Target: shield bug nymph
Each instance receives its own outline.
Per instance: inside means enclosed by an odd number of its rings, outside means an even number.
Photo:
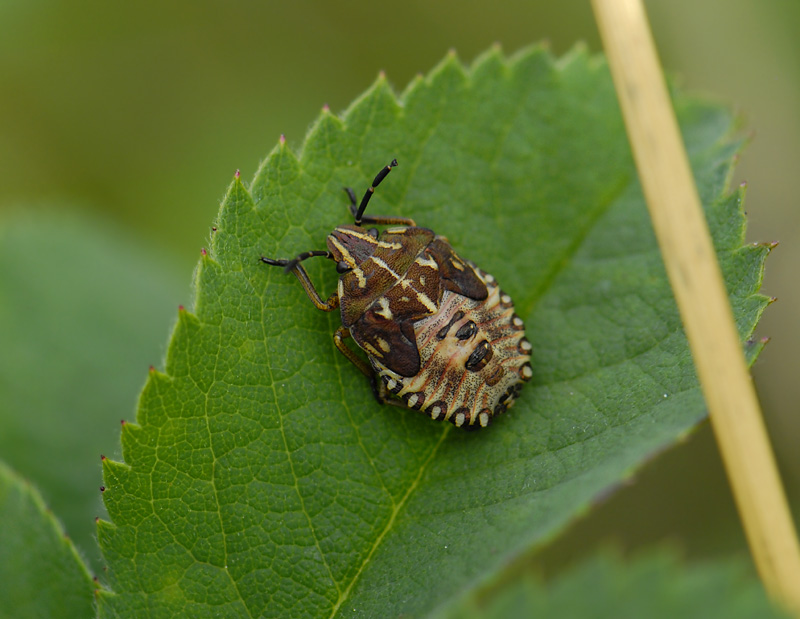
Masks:
[[[493,277],[457,255],[446,239],[406,218],[363,215],[374,191],[398,162],[394,160],[380,171],[358,205],[354,192],[346,187],[355,224],[336,227],[327,238],[328,249],[302,253],[292,260],[260,258],[266,264],[280,266],[296,275],[313,304],[322,311],[341,310],[341,325],[334,334],[335,345],[369,380],[378,401],[407,407],[466,428],[486,427],[494,416],[506,411],[514,402],[524,382],[533,377],[530,362],[531,345],[524,336],[524,322],[515,314],[512,299],[501,290]],[[300,262],[316,255],[333,260],[340,275],[337,291],[323,301]],[[366,354],[369,364],[344,342],[350,336]],[[381,232],[365,225],[390,226]]]

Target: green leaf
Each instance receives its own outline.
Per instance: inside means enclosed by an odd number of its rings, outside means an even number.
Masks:
[[[532,49],[509,61],[492,49],[467,72],[451,55],[429,77],[417,79],[398,100],[382,78],[339,119],[325,110],[310,131],[299,159],[283,142],[267,157],[249,188],[236,177],[222,205],[209,252],[197,267],[195,308],[180,313],[163,373],[153,372],[141,396],[137,424],[122,429],[124,463],[105,462],[106,504],[112,521],[97,529],[114,591],[100,596],[101,614],[309,617],[422,615],[492,575],[513,557],[545,542],[654,452],[673,442],[706,415],[688,348],[652,234],[606,65],[579,51],[557,62],[541,49]],[[259,263],[259,256],[284,257],[324,247],[326,234],[336,225],[350,222],[343,185],[362,189],[394,155],[401,164],[375,193],[370,212],[408,216],[448,237],[458,252],[494,275],[514,299],[534,347],[534,378],[513,410],[484,432],[461,432],[411,411],[377,405],[363,376],[336,351],[331,338],[339,316],[317,312],[293,277]],[[732,119],[725,110],[678,96],[677,107],[743,337],[749,337],[768,299],[757,294],[768,247],[743,247],[742,193],[726,194],[726,184],[739,142],[731,138]],[[309,260],[309,274],[323,294],[334,290],[337,276],[330,262]]]
[[[95,584],[72,543],[34,488],[0,461],[0,565],[0,607],[3,615],[21,619],[29,617],[90,617],[93,613],[93,595]]]
[[[142,241],[134,242],[117,229],[76,213],[29,209],[26,213],[6,213],[0,226],[0,324],[0,394],[0,453],[5,461],[37,486],[76,544],[99,571],[100,557],[95,538],[94,516],[105,515],[98,487],[102,482],[99,454],[116,455],[120,417],[132,418],[138,392],[143,384],[143,370],[163,358],[163,338],[178,306],[189,290],[166,259]]]
[[[583,619],[605,618],[692,619],[763,619],[789,616],[772,607],[758,581],[738,562],[710,563],[687,567],[682,565],[672,553],[660,552],[637,558],[626,565],[614,556],[598,556],[564,573],[546,586],[528,575],[501,585],[481,596],[471,596],[436,614],[437,619],[486,619],[516,617],[579,617]]]

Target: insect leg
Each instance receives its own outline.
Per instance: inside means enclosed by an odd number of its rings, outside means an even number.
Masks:
[[[390,394],[383,382],[378,380],[376,375],[369,365],[362,360],[354,351],[345,344],[344,340],[351,337],[350,330],[342,326],[337,329],[334,335],[334,343],[339,351],[368,378],[374,395],[377,401],[381,404],[390,404],[405,408],[404,403],[391,398]]]
[[[339,307],[339,299],[338,295],[335,291],[327,300],[323,300],[315,288],[304,268],[298,262],[312,256],[327,256],[330,254],[326,251],[316,251],[314,252],[305,252],[293,260],[279,259],[270,259],[262,256],[260,260],[266,264],[277,266],[282,266],[294,273],[300,282],[309,298],[317,308],[323,311],[333,311]]]
[[[334,334],[334,342],[338,350],[366,376],[372,380],[374,379],[374,373],[367,363],[357,356],[355,352],[345,344],[344,340],[352,336],[350,330],[341,325]]]

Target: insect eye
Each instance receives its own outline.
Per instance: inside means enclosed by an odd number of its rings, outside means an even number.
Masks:
[[[367,233],[374,238],[378,238],[379,232],[377,228],[371,228],[367,230]]]
[[[341,274],[351,270],[351,268],[347,262],[343,261],[339,261],[336,266],[336,271]]]

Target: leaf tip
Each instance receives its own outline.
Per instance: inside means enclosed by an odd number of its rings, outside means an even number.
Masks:
[[[464,68],[461,62],[458,54],[456,48],[450,48],[440,64],[440,67],[452,68],[456,68],[463,72]]]
[[[455,50],[451,48],[439,64],[433,69],[429,75],[430,83],[447,83],[456,84],[463,83],[469,79],[469,77]]]
[[[106,456],[102,454],[100,456],[101,461],[105,461],[106,460]]]
[[[750,245],[754,248],[758,248],[765,249],[769,254],[773,250],[779,245],[779,241],[768,241],[764,242],[754,242]]]
[[[202,257],[206,257],[208,254],[207,249],[203,247],[200,252]]]
[[[311,126],[306,136],[300,156],[304,166],[309,167],[314,165],[314,161],[319,159],[319,152],[330,152],[331,146],[341,142],[343,131],[343,124],[337,116],[331,113],[329,106],[325,103],[320,114]]]
[[[286,139],[285,134],[280,134],[279,139],[279,145],[281,148],[285,147],[286,141]]]
[[[240,179],[241,174],[239,169],[238,168],[235,172],[234,177],[236,180]]]
[[[752,347],[757,345],[763,348],[766,344],[770,342],[771,338],[769,337],[760,337],[762,338],[755,339],[751,338],[745,341],[745,345],[748,347]]]
[[[549,47],[537,47],[538,51],[543,52],[548,56],[556,67],[563,72],[569,72],[574,70],[587,71],[592,73],[602,69],[607,66],[604,54],[599,54],[592,56],[588,47],[585,42],[578,41],[564,55],[557,59],[553,59],[552,53]]]

